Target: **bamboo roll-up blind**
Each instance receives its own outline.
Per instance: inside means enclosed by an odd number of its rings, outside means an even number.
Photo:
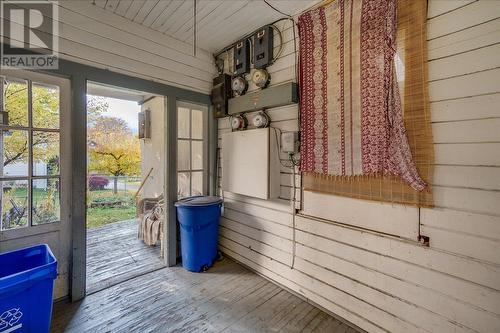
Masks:
[[[355,198],[415,205],[423,207],[429,207],[433,205],[431,185],[433,174],[434,153],[433,148],[428,93],[427,55],[426,32],[427,2],[423,0],[398,0],[397,7],[397,50],[396,65],[405,125],[413,159],[421,177],[429,186],[423,191],[418,192],[396,177],[385,175],[347,176],[331,176],[308,173],[303,174],[303,186],[304,190],[327,193]]]

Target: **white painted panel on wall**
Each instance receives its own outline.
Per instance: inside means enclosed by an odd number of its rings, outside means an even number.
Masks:
[[[274,198],[278,197],[279,183],[280,179],[279,168],[277,164],[276,141],[274,138],[274,129],[268,128],[225,133],[222,137],[223,157],[222,163],[223,173],[222,185],[223,190],[253,197],[265,199]]]

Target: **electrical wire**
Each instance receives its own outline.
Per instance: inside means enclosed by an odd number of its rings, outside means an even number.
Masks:
[[[250,60],[250,64],[254,65],[254,60],[253,62],[254,57],[253,38],[247,38],[246,43],[247,41],[250,45],[249,48],[250,52],[249,56]]]
[[[216,187],[218,186],[220,190],[220,195],[223,201],[223,205],[224,203],[224,197],[223,184],[222,177],[219,173],[219,169],[221,166],[221,147],[217,147],[216,154],[217,158],[216,163],[216,172],[217,178],[216,178],[218,183]],[[220,183],[219,180],[219,175],[220,177]]]
[[[263,0],[268,6],[277,12],[289,18],[293,17],[289,14],[283,12],[272,5],[266,0]]]
[[[263,0],[270,8],[283,15],[287,17],[292,23],[293,31],[294,47],[295,61],[294,66],[295,64],[295,82],[300,86],[300,72],[299,74],[300,69],[298,64],[300,60],[300,56],[297,51],[296,34],[295,27],[296,29],[296,24],[292,16],[288,14],[281,11],[272,5],[266,0]],[[298,116],[299,130],[302,126],[301,125],[301,96],[299,88],[298,97]],[[301,207],[303,202],[302,197],[302,190],[301,193]],[[294,251],[295,249],[295,241],[294,243]],[[291,267],[293,269],[293,262]],[[295,213],[295,206],[294,211]],[[294,232],[295,234],[295,227]],[[297,26],[298,29],[298,23]]]
[[[276,55],[273,57],[272,62],[273,63],[280,57],[283,50],[283,36],[281,30],[277,28],[275,24],[274,24],[270,26],[272,26],[272,27],[278,34],[280,42],[280,47]]]
[[[281,138],[282,133],[281,129],[280,129],[276,127],[269,127],[273,129],[274,129],[275,137],[276,138],[277,152],[278,159],[281,165],[286,168],[293,168],[293,165],[285,165],[281,159],[280,153],[281,149],[281,145],[278,136],[278,130]]]
[[[293,233],[292,246],[292,259],[290,267],[291,269],[295,269],[294,268],[296,253],[296,178],[295,166],[298,165],[295,163],[293,154],[290,154],[290,160],[294,166],[292,167],[293,173],[293,183],[292,205],[292,227]],[[267,5],[274,10],[279,13],[286,16],[288,19],[292,21],[293,37],[294,41],[295,69],[295,78],[298,85],[298,80],[299,76],[298,71],[298,54],[297,52],[296,41],[295,22],[292,17],[292,16],[281,11],[272,5],[266,0],[264,1]],[[299,95],[299,129],[300,127],[300,92]]]
[[[247,39],[251,37],[256,33],[262,29],[260,28],[259,28],[245,35],[241,38],[238,39],[238,41],[236,41],[230,44],[221,50],[214,53],[214,57],[218,57],[219,56],[223,53],[231,49],[240,41],[244,39]],[[281,21],[285,20],[289,20],[291,18],[280,18],[270,23],[269,25],[273,25]]]
[[[231,128],[231,132],[234,132],[234,130],[232,126],[232,121],[234,117],[233,115],[229,115],[228,119],[230,130]]]
[[[193,22],[194,20],[193,29],[193,39],[194,37],[193,46],[193,51],[194,57],[196,57],[197,45],[197,0],[192,0],[194,1],[193,8]]]
[[[280,128],[270,127],[273,128],[275,133],[276,139],[278,159],[279,159],[281,165],[287,168],[292,168],[292,195],[291,199],[292,221],[292,260],[290,265],[290,269],[294,269],[296,253],[296,202],[297,202],[296,195],[296,170],[295,168],[297,164],[294,157],[293,153],[289,154],[289,158],[292,165],[290,166],[283,163],[280,156],[281,146],[279,143],[277,133],[280,132],[280,137],[282,132]]]
[[[295,165],[292,169],[292,173],[293,177],[292,182],[292,203],[292,259],[290,267],[291,269],[295,269],[294,268],[296,253],[296,200],[296,174]],[[290,159],[294,164],[293,159],[293,154],[290,154]]]

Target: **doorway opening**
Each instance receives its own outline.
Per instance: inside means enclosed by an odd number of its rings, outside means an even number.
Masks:
[[[87,201],[86,215],[87,227],[87,293],[92,293],[132,278],[164,267],[163,253],[160,240],[162,224],[164,219],[163,209],[164,175],[165,166],[164,131],[165,97],[146,93],[89,82],[87,86]]]

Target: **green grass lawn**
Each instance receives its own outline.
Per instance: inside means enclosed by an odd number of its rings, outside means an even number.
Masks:
[[[87,228],[93,228],[107,224],[135,218],[136,210],[134,195],[135,191],[125,191],[121,190],[118,194],[113,194],[112,190],[88,191],[87,202]],[[9,197],[14,198],[16,202],[21,209],[27,209],[27,188],[15,188],[14,190],[4,193],[9,193]],[[36,188],[32,190],[34,203],[38,203],[46,198],[47,192],[41,189]],[[118,202],[123,202],[122,206],[114,207],[90,207],[92,202]],[[11,207],[9,200],[4,200],[3,212],[7,212]],[[27,220],[22,223],[27,223]]]
[[[126,206],[122,207],[96,208],[87,208],[87,228],[93,228],[111,223],[130,219],[135,218],[136,211],[135,206]]]
[[[135,218],[136,209],[135,206],[135,201],[133,197],[134,191],[121,191],[114,195],[111,190],[102,190],[100,191],[89,191],[87,201],[87,228],[93,228],[111,223]],[[92,202],[115,202],[120,200],[124,205],[117,207],[95,207],[91,208],[90,206]]]

